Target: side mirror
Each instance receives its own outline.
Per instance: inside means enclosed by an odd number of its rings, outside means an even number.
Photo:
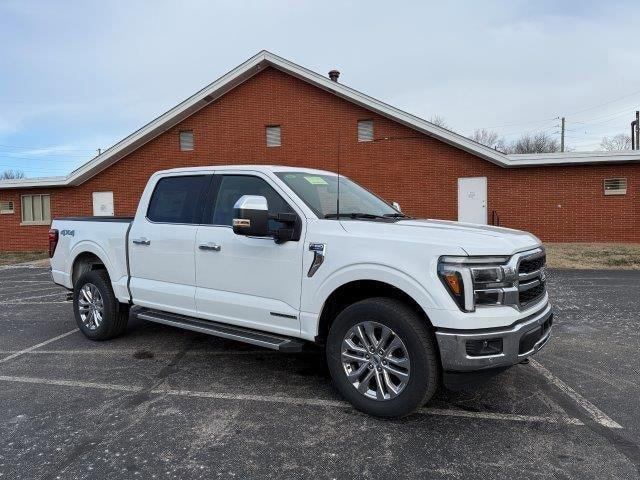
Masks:
[[[268,204],[266,198],[262,196],[244,195],[234,204],[233,233],[248,236],[268,236],[269,232],[268,223],[269,223]]]
[[[401,212],[401,208],[399,203],[397,202],[393,202],[392,204],[393,208],[394,208],[399,212]]]

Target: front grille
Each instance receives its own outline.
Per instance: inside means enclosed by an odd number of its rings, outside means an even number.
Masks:
[[[533,287],[526,290],[519,291],[519,302],[521,305],[525,305],[535,301],[542,296],[545,292],[545,286],[544,281],[536,286]]]
[[[544,269],[546,260],[546,256],[542,253],[521,259],[518,265],[519,286],[518,287],[518,301],[521,308],[525,308],[535,303],[544,296],[546,291],[545,284],[545,278]]]
[[[524,259],[520,262],[519,271],[520,274],[528,274],[539,270],[544,267],[546,260],[546,256],[543,255],[536,258],[528,259]]]

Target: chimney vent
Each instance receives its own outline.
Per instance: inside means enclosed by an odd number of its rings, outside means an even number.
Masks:
[[[330,70],[328,74],[330,79],[335,82],[337,82],[340,74],[341,73],[337,70]]]

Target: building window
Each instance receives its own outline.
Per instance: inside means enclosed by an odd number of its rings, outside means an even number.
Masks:
[[[51,224],[50,195],[23,195],[21,199],[22,224],[45,225]]]
[[[14,202],[12,201],[0,201],[0,214],[13,214],[14,212]]]
[[[271,126],[266,126],[266,141],[267,147],[277,147],[281,146],[281,127],[278,125]]]
[[[194,149],[194,135],[193,130],[184,130],[179,132],[180,146],[180,151],[190,151]]]
[[[369,142],[374,140],[374,131],[373,120],[358,120],[358,142]]]
[[[627,178],[614,178],[610,179],[604,179],[604,195],[625,195],[627,192]]]

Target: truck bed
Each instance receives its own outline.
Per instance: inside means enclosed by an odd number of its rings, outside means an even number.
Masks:
[[[103,260],[113,284],[114,292],[120,301],[127,302],[129,298],[127,285],[128,279],[127,239],[133,217],[100,217],[90,216],[81,217],[57,218],[53,220],[51,228],[58,230],[59,239],[55,252],[51,261],[52,275],[55,282],[69,289],[73,288],[73,280],[74,265],[80,254],[88,257],[92,254]]]

